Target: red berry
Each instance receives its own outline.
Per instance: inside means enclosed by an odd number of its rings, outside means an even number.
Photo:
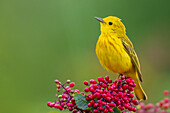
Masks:
[[[111,112],[114,110],[111,108],[109,108],[108,111]]]
[[[132,109],[133,112],[136,112],[137,109],[134,107]]]
[[[105,108],[103,107],[98,108],[102,111],[104,111]]]
[[[108,110],[106,109],[105,108],[104,113],[108,113]]]
[[[71,84],[70,82],[70,87],[74,87],[75,83],[73,81]]]
[[[117,105],[114,103],[109,103],[109,106],[114,107]]]
[[[160,106],[162,106],[164,102],[162,101],[160,101]]]
[[[95,92],[94,88],[90,88],[91,93],[92,92]]]
[[[112,99],[110,97],[106,97],[106,100],[109,101]]]
[[[123,110],[125,109],[121,106],[119,106],[117,107],[121,110]]]
[[[95,113],[98,113],[98,110],[96,109],[92,111]]]
[[[96,101],[100,104],[103,102],[100,100]]]
[[[94,89],[97,89],[98,87],[95,83],[93,86]]]
[[[90,82],[90,84],[93,84],[93,79],[91,79]]]
[[[112,80],[109,80],[108,83],[112,83]]]
[[[132,101],[134,105],[138,105],[140,103],[135,99],[133,100]]]
[[[132,87],[136,87],[136,85],[137,84],[133,83]]]
[[[57,104],[54,105],[55,108],[59,108],[59,105]]]
[[[105,81],[104,80],[104,78],[102,77],[98,77],[98,81],[101,82]]]
[[[47,102],[47,105],[50,106],[51,102]]]
[[[86,97],[86,100],[89,101],[90,100],[89,97]]]
[[[93,84],[96,84],[98,82],[94,80],[93,79]]]
[[[133,91],[134,89],[134,88],[130,86],[128,87],[129,91]]]
[[[122,83],[122,80],[120,79],[117,81],[120,83]]]
[[[124,106],[126,109],[130,106],[128,104],[124,104]]]
[[[106,76],[105,79],[106,80],[108,81],[109,80],[109,76]]]
[[[55,103],[50,103],[49,107],[50,105],[50,107],[54,107]]]
[[[91,103],[87,103],[89,104],[86,106],[91,107]]]
[[[121,75],[121,80],[124,80],[125,78],[124,74],[122,77]]]
[[[130,94],[129,97],[132,98],[134,97],[134,94]]]
[[[105,88],[108,86],[106,84],[102,84],[102,87]]]
[[[88,85],[88,81],[84,81],[84,85]]]
[[[61,106],[57,107],[61,110],[63,110],[63,107]]]
[[[68,111],[72,111],[73,110],[72,107],[67,108],[70,110]]]
[[[102,105],[106,105],[106,102],[104,101],[102,101]]]
[[[104,99],[107,95],[106,94],[102,94],[102,96]]]
[[[122,91],[121,93],[120,91],[118,94],[119,97],[122,97],[123,95]]]
[[[128,77],[126,81],[128,83],[130,83],[131,81]]]
[[[90,101],[91,105],[94,105],[95,101],[93,100]]]

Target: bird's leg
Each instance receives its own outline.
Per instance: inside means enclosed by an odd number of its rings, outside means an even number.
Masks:
[[[117,78],[117,82],[118,81],[120,76],[123,76],[123,74],[119,74]]]

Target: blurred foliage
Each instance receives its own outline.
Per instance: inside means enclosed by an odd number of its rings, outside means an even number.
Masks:
[[[77,88],[82,89],[83,80],[87,80],[102,75],[106,75],[108,74],[115,78],[114,74],[108,72],[101,67],[95,53],[95,44],[100,33],[99,28],[99,23],[94,18],[94,16],[105,17],[110,15],[114,15],[120,17],[125,25],[126,25],[127,33],[134,45],[140,61],[142,69],[144,81],[142,85],[148,95],[148,102],[157,102],[162,98],[161,93],[165,89],[169,90],[170,86],[169,82],[170,78],[170,57],[169,44],[170,40],[169,36],[170,26],[170,13],[169,0],[144,0],[140,1],[132,0],[110,0],[106,1],[100,0],[24,0],[1,0],[0,3],[0,82],[1,94],[0,92],[1,107],[0,112],[5,113],[47,113],[52,110],[45,105],[48,100],[53,101],[55,93],[56,93],[53,81],[56,79],[63,81],[70,79],[75,82]]]

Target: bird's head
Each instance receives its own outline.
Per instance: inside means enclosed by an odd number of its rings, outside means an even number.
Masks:
[[[108,17],[101,19],[103,18],[95,17],[98,21],[100,21],[101,28],[101,32],[108,33],[119,34],[123,34],[121,35],[125,34],[125,27],[123,23],[120,21],[122,20],[117,17],[113,16],[108,16]]]

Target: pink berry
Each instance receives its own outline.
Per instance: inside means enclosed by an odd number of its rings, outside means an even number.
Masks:
[[[60,80],[55,80],[55,84],[56,82],[58,85],[59,81]]]
[[[106,84],[102,84],[102,87],[105,88],[108,86]]]
[[[164,98],[164,102],[166,103],[170,102],[170,99],[168,98]]]
[[[150,103],[147,105],[150,110],[154,105],[151,103]]]
[[[143,108],[144,108],[145,104],[144,103],[140,103],[140,107]]]
[[[84,92],[81,92],[82,95],[85,95]]]
[[[163,105],[164,110],[165,109],[168,109],[169,105],[170,104],[167,104]]]
[[[169,93],[169,91],[165,90],[164,93],[164,94],[166,97]]]
[[[50,103],[49,107],[50,105],[50,107],[54,107],[55,103]]]
[[[79,93],[79,91],[80,90],[76,89],[73,91]]]

